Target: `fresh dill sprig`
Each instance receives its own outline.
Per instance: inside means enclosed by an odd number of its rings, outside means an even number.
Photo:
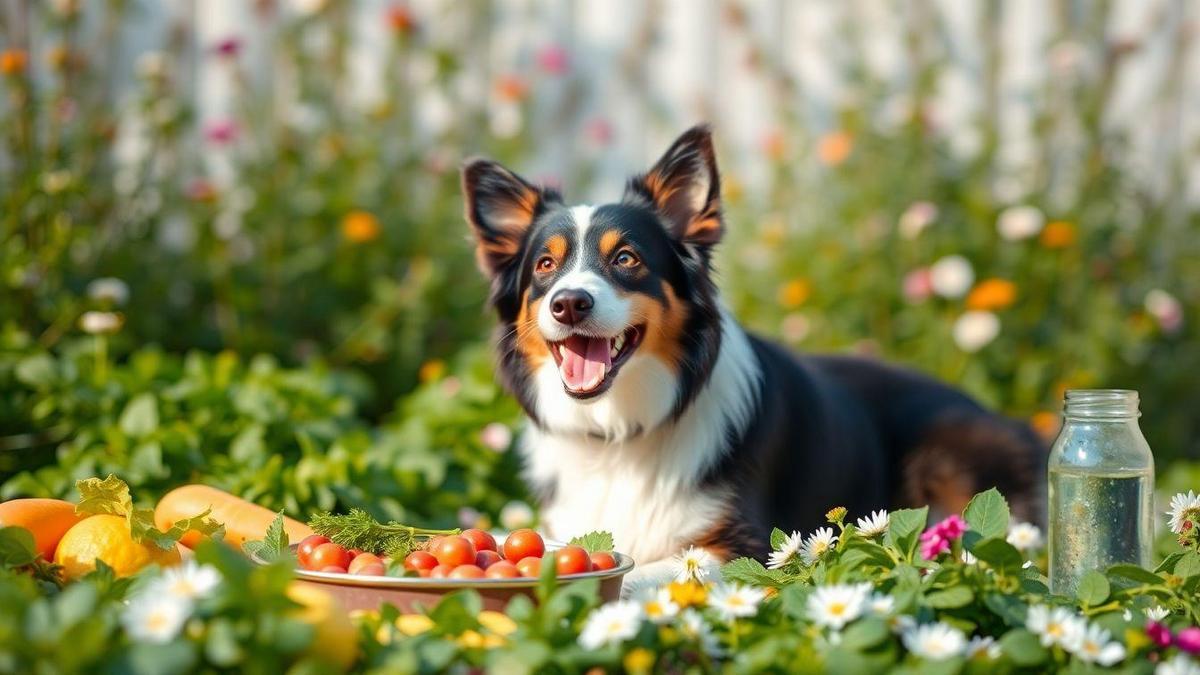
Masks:
[[[442,530],[413,527],[396,522],[380,523],[364,510],[355,508],[345,515],[338,515],[328,512],[319,513],[309,521],[309,526],[317,533],[348,549],[354,548],[378,554],[385,554],[400,560],[419,547],[420,542],[436,536],[459,534],[459,529]]]

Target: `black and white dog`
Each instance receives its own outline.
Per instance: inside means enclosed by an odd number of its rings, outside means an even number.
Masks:
[[[495,162],[479,159],[466,163],[462,175],[467,217],[476,234],[478,263],[491,280],[491,301],[499,318],[499,377],[528,413],[531,423],[522,440],[529,481],[539,493],[545,530],[559,540],[597,529],[613,532],[617,549],[636,558],[641,579],[661,579],[669,574],[669,558],[691,544],[722,560],[744,555],[766,558],[770,528],[810,530],[822,523],[827,508],[842,504],[855,516],[879,508],[931,504],[935,512],[958,512],[974,492],[996,485],[1009,498],[1017,517],[1039,520],[1044,447],[1028,428],[984,410],[964,394],[914,372],[859,358],[798,356],[745,332],[722,305],[712,278],[711,253],[723,235],[719,178],[709,129],[699,126],[684,133],[648,172],[631,178],[621,202],[568,207],[556,191],[533,185]]]

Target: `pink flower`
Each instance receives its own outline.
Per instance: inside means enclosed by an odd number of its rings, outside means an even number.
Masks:
[[[605,146],[612,142],[614,132],[611,123],[605,118],[598,117],[590,120],[585,124],[584,131],[585,137],[593,144],[597,146]]]
[[[1161,647],[1165,647],[1170,645],[1172,641],[1171,631],[1164,624],[1154,621],[1149,621],[1146,626],[1146,633],[1153,643]]]
[[[932,293],[932,286],[931,275],[929,269],[923,267],[911,271],[904,277],[903,284],[903,294],[905,298],[909,303],[914,304],[920,303],[928,299]]]
[[[922,557],[927,560],[933,560],[942,554],[950,551],[950,542],[938,535],[935,531],[931,529],[923,533],[920,538],[921,543],[920,550]]]
[[[947,539],[952,540],[960,538],[967,528],[965,521],[959,515],[950,515],[935,526],[935,530],[943,537]]]
[[[1200,627],[1193,626],[1184,629],[1178,632],[1175,637],[1175,644],[1182,650],[1190,654],[1200,654]]]
[[[213,122],[206,126],[204,133],[205,138],[211,143],[218,145],[225,145],[234,141],[238,134],[238,127],[235,121],[227,119]]]
[[[221,57],[233,59],[237,57],[241,50],[242,45],[240,39],[235,36],[231,36],[218,41],[213,47],[213,53]]]
[[[480,435],[481,442],[490,449],[496,452],[504,452],[508,449],[512,441],[512,433],[508,426],[498,422],[493,422],[488,424],[481,430]]]
[[[558,45],[552,45],[539,50],[536,55],[536,61],[538,66],[545,72],[552,75],[564,75],[569,69],[570,62],[569,54],[566,49]]]

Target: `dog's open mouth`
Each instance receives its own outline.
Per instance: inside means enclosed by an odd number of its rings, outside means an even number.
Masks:
[[[644,326],[631,326],[615,337],[593,337],[581,335],[573,335],[561,341],[548,341],[548,345],[558,367],[560,376],[568,394],[577,398],[588,398],[604,392],[610,385],[617,371],[638,346],[644,333]]]

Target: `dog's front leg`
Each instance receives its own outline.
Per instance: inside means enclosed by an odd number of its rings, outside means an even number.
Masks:
[[[678,556],[636,565],[634,569],[625,576],[621,594],[623,598],[632,597],[648,589],[656,589],[673,581],[682,580],[687,577],[684,563]],[[697,558],[710,560],[710,564],[696,571],[703,580],[710,581],[720,581],[720,559],[710,554],[706,555],[698,554]]]

